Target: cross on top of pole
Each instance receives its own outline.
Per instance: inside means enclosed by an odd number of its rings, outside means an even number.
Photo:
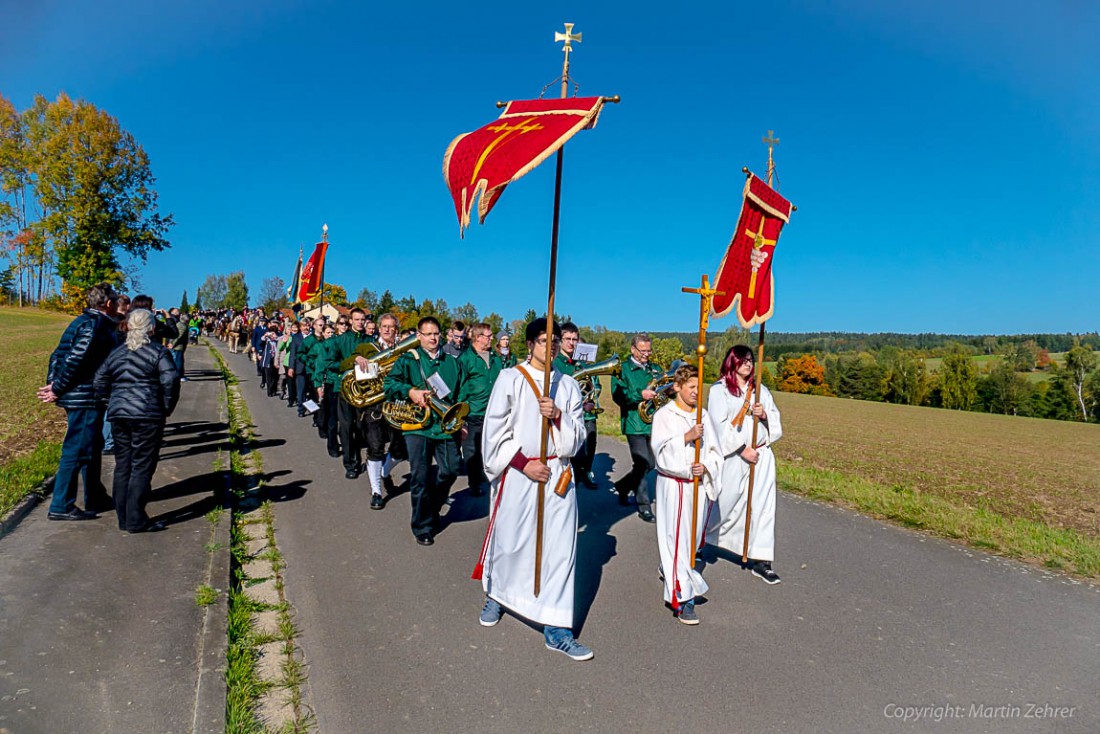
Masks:
[[[582,33],[573,34],[572,30],[575,24],[573,23],[564,23],[565,33],[555,32],[554,42],[564,42],[563,50],[567,58],[572,49],[571,42],[575,40],[578,44],[582,42]]]

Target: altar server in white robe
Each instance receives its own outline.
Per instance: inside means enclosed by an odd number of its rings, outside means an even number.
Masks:
[[[744,549],[744,534],[749,482],[749,464],[755,464],[748,552],[748,569],[769,584],[778,584],[781,579],[772,567],[775,556],[776,466],[771,446],[783,435],[780,414],[768,389],[761,385],[759,401],[754,403],[755,369],[752,349],[738,344],[729,350],[723,363],[720,380],[709,390],[708,409],[719,431],[719,443],[726,459],[722,473],[718,501],[710,514],[706,541],[740,556]],[[759,417],[756,446],[751,448],[753,416]]]
[[[553,324],[553,336],[548,350],[545,318],[531,321],[525,333],[530,358],[526,363],[503,370],[492,388],[484,419],[482,445],[486,473],[491,482],[489,523],[474,578],[481,578],[487,598],[479,620],[483,626],[493,626],[501,619],[502,607],[519,616],[543,625],[546,647],[563,653],[575,660],[591,660],[594,652],[574,639],[573,626],[577,528],[577,500],[569,461],[583,444],[586,437],[580,388],[574,378],[553,370],[549,397],[542,397],[544,360],[553,360],[560,346],[560,326]],[[538,483],[544,482],[544,518],[540,594],[534,595]],[[540,461],[540,441],[543,416],[551,419],[547,464]]]
[[[690,364],[676,369],[673,383],[676,397],[655,414],[652,425],[651,444],[657,467],[656,494],[656,529],[664,582],[664,601],[671,606],[680,622],[691,626],[700,623],[695,608],[695,598],[706,592],[709,586],[692,564],[692,543],[701,540],[705,524],[707,499],[715,500],[719,491],[716,485],[723,463],[721,451],[716,442],[717,429],[704,409],[701,423],[697,421],[696,409],[699,397],[698,369]],[[699,508],[693,513],[695,476],[700,478]],[[699,461],[695,461],[696,440],[702,440]],[[697,523],[693,531],[693,515]]]

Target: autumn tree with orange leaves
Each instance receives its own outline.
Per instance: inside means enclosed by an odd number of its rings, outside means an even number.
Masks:
[[[796,357],[788,356],[783,358],[778,365],[779,372],[776,386],[779,391],[817,395],[832,396],[835,394],[826,382],[824,366],[818,362],[817,358],[812,353]]]

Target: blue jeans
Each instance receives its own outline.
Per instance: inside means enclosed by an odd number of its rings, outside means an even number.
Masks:
[[[573,634],[570,628],[563,628],[546,625],[544,627],[544,638],[547,644],[551,645],[555,645],[566,639],[572,638]]]
[[[184,378],[184,350],[171,350],[171,355],[179,376],[180,378]]]
[[[104,441],[103,450],[104,452],[113,451],[114,445],[112,424],[110,421],[104,420],[103,425],[103,437]]]
[[[101,480],[101,472],[104,410],[99,409],[67,409],[67,431],[63,442],[60,463],[56,474],[49,512],[58,513],[70,513],[75,507],[78,474],[82,476],[85,490],[85,506],[105,501],[107,497],[106,489]]]

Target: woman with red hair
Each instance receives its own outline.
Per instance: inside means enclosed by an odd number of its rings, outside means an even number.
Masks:
[[[774,533],[776,502],[776,467],[771,445],[782,436],[780,414],[768,389],[760,385],[759,402],[753,402],[757,376],[752,351],[748,346],[736,345],[727,352],[722,366],[720,380],[709,390],[708,411],[720,429],[719,442],[726,459],[723,465],[717,504],[711,507],[707,529],[706,541],[740,556],[743,550],[747,503],[749,494],[749,466],[755,464],[748,552],[748,569],[769,584],[779,584],[780,578],[772,568],[774,557]],[[755,446],[751,446],[754,416],[759,419]]]

